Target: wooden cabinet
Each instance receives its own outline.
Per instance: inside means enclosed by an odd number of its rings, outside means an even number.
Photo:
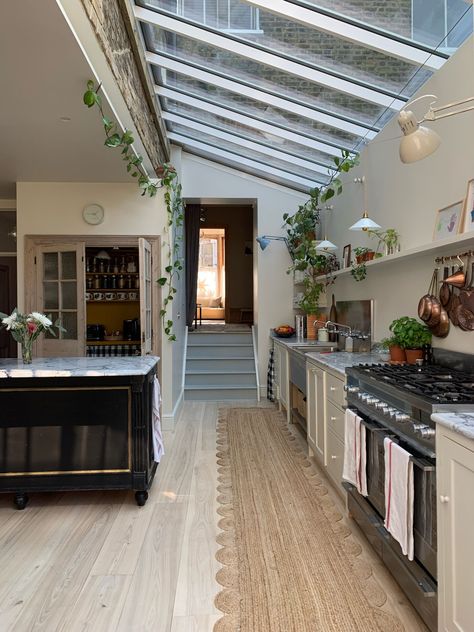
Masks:
[[[474,442],[467,439],[438,425],[437,432],[438,553],[439,626],[439,631],[454,632],[469,632],[473,630],[474,614],[474,590],[472,580],[472,574],[474,566],[474,544],[472,528],[474,521],[474,504],[473,500],[474,480]]]
[[[274,347],[275,376],[277,388],[277,397],[280,408],[284,408],[287,413],[287,417],[289,414],[289,357],[287,347],[275,341]]]
[[[326,465],[325,456],[326,452],[325,447],[325,405],[324,384],[325,372],[321,369],[312,364],[307,363],[307,440],[309,448],[317,459],[322,465]]]

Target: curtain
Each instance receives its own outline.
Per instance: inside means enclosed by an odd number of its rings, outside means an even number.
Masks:
[[[200,219],[201,206],[196,204],[187,204],[185,212],[185,270],[186,292],[186,323],[188,327],[192,327],[196,308],[197,287],[199,260]]]

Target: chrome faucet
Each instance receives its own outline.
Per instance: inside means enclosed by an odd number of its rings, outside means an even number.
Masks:
[[[352,336],[352,329],[350,326],[332,321],[328,320],[326,324],[329,330],[330,325],[334,326],[333,333],[339,334],[350,337]],[[347,329],[349,331],[346,333],[338,331],[340,327]]]

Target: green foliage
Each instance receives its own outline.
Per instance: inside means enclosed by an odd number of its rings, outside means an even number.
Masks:
[[[398,340],[395,336],[391,336],[383,339],[380,342],[380,346],[384,349],[390,349],[390,347],[396,346],[400,346]]]
[[[356,263],[352,263],[351,270],[351,274],[355,281],[359,282],[364,280],[366,278],[367,272],[367,268],[365,262],[363,262],[358,264]]]
[[[304,285],[305,289],[303,297],[298,306],[307,314],[315,314],[318,310],[320,296],[324,289],[324,283],[316,282],[311,276],[306,276],[304,280]]]
[[[167,318],[167,309],[177,291],[174,286],[174,280],[180,278],[180,273],[183,269],[183,262],[180,256],[180,244],[182,240],[182,229],[184,222],[184,207],[181,195],[182,188],[174,168],[169,162],[161,165],[159,180],[155,182],[151,180],[142,165],[143,157],[135,153],[132,147],[134,140],[132,132],[126,129],[122,134],[116,123],[105,115],[100,94],[101,83],[96,87],[93,81],[89,80],[87,84],[87,89],[83,96],[83,102],[89,108],[98,106],[105,135],[105,147],[121,149],[122,160],[126,163],[126,171],[136,180],[142,196],[155,197],[159,188],[164,188],[164,197],[167,213],[167,224],[166,228],[169,233],[168,248],[168,264],[165,268],[166,275],[156,280],[163,289],[164,295],[160,312],[164,331],[170,341],[177,340],[173,330],[173,321]]]
[[[369,229],[368,232],[370,238],[374,237],[378,238],[377,253],[382,244],[386,246],[387,254],[393,254],[396,250],[399,244],[400,234],[393,228],[389,228],[384,231],[380,230],[375,230]]]
[[[397,342],[403,349],[419,349],[425,344],[431,343],[432,335],[428,327],[414,318],[405,316],[395,320],[390,324],[389,328]]]
[[[356,247],[354,250],[354,255],[357,257],[359,257],[366,254],[370,252],[370,249],[367,247]]]

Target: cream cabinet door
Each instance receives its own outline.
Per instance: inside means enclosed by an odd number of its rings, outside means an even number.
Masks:
[[[41,335],[37,343],[37,352],[40,357],[61,356],[80,356],[85,355],[85,343],[86,339],[85,324],[85,284],[84,255],[85,247],[83,242],[77,243],[46,245],[37,245],[35,259],[36,269],[36,296],[35,305],[32,304],[32,296],[26,299],[30,310],[37,310],[51,317],[54,323],[58,318],[66,331],[58,333],[56,337],[49,334]]]
[[[439,630],[449,632],[471,632],[474,628],[474,585],[473,581],[474,553],[473,527],[474,523],[474,441],[471,449],[457,442],[457,435],[449,436],[442,430],[437,432],[438,552],[439,622]]]
[[[324,388],[325,372],[321,369],[307,363],[307,440],[310,447],[321,464],[325,465],[325,407]]]
[[[151,354],[152,349],[152,335],[153,337],[152,325],[152,251],[150,243],[141,237],[139,240],[139,261],[140,283],[140,314],[141,336],[141,355]]]

